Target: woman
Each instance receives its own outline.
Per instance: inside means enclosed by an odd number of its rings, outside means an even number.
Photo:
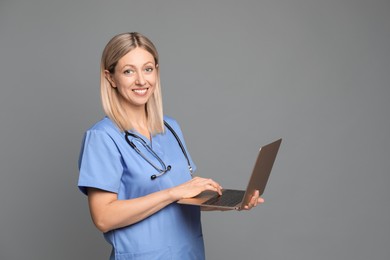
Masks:
[[[205,259],[204,247],[200,219],[200,208],[195,206],[182,205],[175,203],[178,199],[194,197],[207,189],[221,194],[221,186],[214,180],[191,176],[195,166],[186,148],[180,127],[174,119],[163,116],[162,107],[158,54],[152,42],[140,33],[123,33],[112,38],[103,51],[101,63],[101,95],[104,110],[107,116],[92,127],[85,134],[79,162],[80,173],[78,185],[81,191],[87,195],[92,219],[97,228],[104,233],[105,238],[113,247],[110,259]],[[246,209],[250,209],[263,201],[256,192]]]

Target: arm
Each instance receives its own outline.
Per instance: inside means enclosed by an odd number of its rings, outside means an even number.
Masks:
[[[142,197],[126,200],[118,200],[117,195],[118,194],[92,188],[88,188],[88,199],[91,215],[94,223],[100,231],[105,232],[115,229],[133,224],[142,220],[155,213],[171,203],[183,198],[190,198],[195,196],[205,190],[210,190],[215,191],[221,194],[221,188],[219,184],[212,180],[198,177],[195,177],[189,181],[178,186],[168,189],[156,192]]]

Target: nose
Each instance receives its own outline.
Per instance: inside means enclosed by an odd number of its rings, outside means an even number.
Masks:
[[[137,72],[137,78],[135,82],[137,85],[144,86],[146,83],[144,76],[142,73],[143,72],[139,72],[138,74]]]

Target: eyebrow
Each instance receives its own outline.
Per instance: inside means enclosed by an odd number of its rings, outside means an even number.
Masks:
[[[121,69],[122,69],[128,66],[131,67],[137,67],[134,65],[130,64],[126,64],[124,65],[123,65]],[[151,61],[149,61],[145,63],[142,65],[142,67],[146,65],[151,64],[155,66],[155,64]]]

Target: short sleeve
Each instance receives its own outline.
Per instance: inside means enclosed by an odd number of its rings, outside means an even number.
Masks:
[[[111,192],[118,193],[121,181],[123,170],[121,155],[114,141],[106,132],[99,130],[90,130],[86,132],[82,146],[79,159],[79,173],[78,188],[85,194],[87,194],[87,188],[91,187],[100,189]]]

